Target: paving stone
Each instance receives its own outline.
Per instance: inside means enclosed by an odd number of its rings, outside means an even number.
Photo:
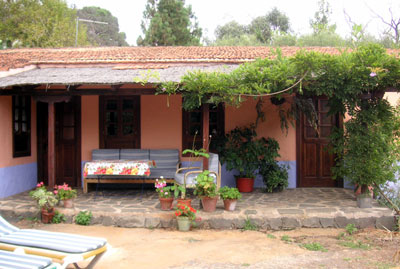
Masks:
[[[306,213],[332,213],[337,211],[336,209],[332,208],[313,208],[311,209],[305,209]]]
[[[159,218],[152,217],[144,219],[146,220],[144,224],[146,228],[159,228],[161,226],[161,222]]]
[[[376,223],[376,219],[372,217],[367,217],[369,218],[359,218],[357,221],[357,227],[362,228],[375,228]]]
[[[396,221],[394,216],[383,216],[381,217],[376,219],[376,228],[381,229],[385,229],[394,230],[396,226]]]
[[[110,216],[103,216],[102,225],[107,226],[113,226],[114,224],[114,219]]]
[[[256,215],[257,214],[257,210],[245,210],[244,213],[246,215]]]
[[[277,209],[278,212],[283,215],[286,214],[304,214],[304,211],[300,209]]]
[[[293,229],[301,227],[300,221],[296,218],[288,217],[282,217],[282,229],[286,230],[287,229]]]
[[[317,208],[321,206],[318,204],[299,204],[299,208]]]
[[[268,218],[266,222],[267,223],[266,225],[270,228],[268,229],[275,230],[280,230],[282,227],[282,219],[280,218]]]
[[[349,224],[357,224],[355,219],[349,219],[346,217],[342,216],[338,216],[334,218],[335,227],[340,228],[344,228]]]
[[[161,219],[160,222],[161,228],[171,228],[176,226],[176,221],[173,217],[173,219]]]
[[[332,218],[320,218],[320,221],[322,228],[331,228],[335,227],[334,219]]]
[[[141,217],[130,216],[118,218],[115,220],[115,224],[117,227],[136,228],[140,228],[145,227],[145,218]]]
[[[130,209],[121,209],[121,212],[124,213],[142,213],[146,212],[146,209],[142,208],[144,209],[132,208],[128,208]]]
[[[208,219],[207,222],[209,223],[209,227],[213,229],[232,229],[233,223],[232,224],[232,220],[229,219],[217,218],[211,218],[213,219]]]
[[[320,219],[317,217],[310,217],[312,218],[307,218],[302,221],[302,227],[309,228],[320,228],[321,226]]]

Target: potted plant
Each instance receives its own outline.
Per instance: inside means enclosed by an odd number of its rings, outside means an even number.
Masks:
[[[242,196],[238,189],[236,188],[225,186],[218,191],[221,198],[223,199],[224,205],[225,210],[230,211],[234,211],[237,203],[237,200],[241,198]]]
[[[175,214],[177,218],[178,228],[179,231],[189,231],[190,228],[192,223],[196,218],[196,210],[190,206],[189,206],[182,204],[178,205],[175,211]]]
[[[69,188],[68,184],[64,183],[63,185],[59,185],[54,187],[54,193],[58,198],[58,199],[63,201],[63,204],[65,208],[72,208],[73,206],[73,199],[77,197],[77,192],[70,187]]]
[[[257,138],[256,127],[254,124],[249,125],[241,128],[237,127],[230,132],[225,138],[224,145],[220,151],[221,159],[226,165],[227,170],[236,170],[240,173],[236,177],[236,184],[240,192],[252,192],[254,185],[254,179],[256,175],[256,172],[265,161],[265,156],[268,156],[269,159],[273,159],[279,156],[278,152],[279,144],[272,138],[265,139],[264,137],[260,138]]]
[[[166,182],[161,175],[160,180],[156,178],[155,186],[157,194],[158,193],[160,204],[161,210],[171,210],[174,198],[173,196],[174,192],[174,187],[176,186],[167,186]]]
[[[174,188],[174,195],[176,199],[177,197],[177,205],[184,205],[191,206],[191,203],[192,199],[186,197],[186,185],[180,185],[175,183]]]
[[[41,210],[41,215],[43,224],[44,223],[51,223],[52,219],[53,218],[55,213],[54,211],[54,207],[58,202],[57,198],[53,192],[47,190],[42,181],[37,186],[35,190],[30,191],[29,195],[37,202],[38,206]]]
[[[218,199],[217,185],[214,183],[215,179],[211,174],[216,174],[207,170],[205,170],[199,174],[195,179],[196,183],[194,191],[194,194],[198,196],[201,199],[203,207],[203,210],[207,212],[213,212],[216,210],[216,206]]]

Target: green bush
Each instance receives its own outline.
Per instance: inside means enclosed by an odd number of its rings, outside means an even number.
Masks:
[[[271,162],[267,162],[263,165],[260,166],[259,174],[262,176],[265,187],[266,192],[278,192],[283,190],[287,188],[288,186],[288,170],[287,166],[280,165],[275,161]]]
[[[75,223],[79,225],[84,225],[86,226],[90,224],[92,217],[92,213],[89,211],[80,211],[76,217],[75,219]]]
[[[59,210],[58,212],[56,209],[55,214],[52,220],[52,223],[57,224],[62,223],[60,222],[65,222],[66,220],[66,218],[64,214],[59,212]]]

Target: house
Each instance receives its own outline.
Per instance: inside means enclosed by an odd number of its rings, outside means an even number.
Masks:
[[[188,112],[182,109],[182,96],[155,95],[155,88],[159,82],[172,81],[178,82],[187,71],[202,70],[228,72],[242,63],[271,56],[271,50],[267,47],[103,47],[99,48],[23,49],[0,50],[0,139],[3,145],[0,155],[0,199],[35,187],[38,181],[46,181],[49,185],[66,183],[76,187],[82,187],[82,168],[84,163],[91,160],[91,150],[98,148],[177,148],[181,151],[192,146],[195,129],[201,133],[196,138],[196,144],[201,146],[204,114],[209,116],[208,128],[210,133],[217,136],[228,132],[237,126],[243,126],[256,121],[256,100],[249,99],[238,108],[222,105]],[[332,115],[324,124],[322,137],[313,137],[313,129],[300,119],[296,128],[290,125],[287,133],[281,132],[278,109],[265,97],[264,112],[268,119],[257,128],[258,136],[274,137],[280,144],[280,162],[289,165],[289,188],[306,187],[343,187],[343,182],[332,180],[330,170],[334,159],[324,148],[328,142],[326,138],[333,126],[340,124],[339,119]],[[233,173],[223,170],[222,185],[234,185]],[[293,55],[301,48],[284,46],[281,53],[285,56]],[[332,48],[306,48],[324,53],[339,54],[339,50]],[[320,115],[326,115],[325,99],[317,99]],[[256,186],[262,186],[262,181],[257,179]]]

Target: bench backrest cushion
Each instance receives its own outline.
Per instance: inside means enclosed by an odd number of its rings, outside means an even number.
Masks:
[[[179,162],[179,151],[176,149],[154,150],[150,149],[150,160],[154,160],[157,168],[172,168],[176,167]]]
[[[121,149],[120,152],[120,159],[123,160],[150,160],[149,157],[149,150],[147,149]]]
[[[120,150],[118,149],[96,149],[92,151],[92,160],[119,160],[120,158]]]

